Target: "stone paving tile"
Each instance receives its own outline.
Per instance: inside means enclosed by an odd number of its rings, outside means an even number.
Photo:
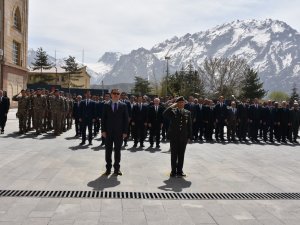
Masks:
[[[119,177],[111,176],[107,177],[102,175],[105,170],[104,153],[103,148],[99,148],[100,141],[95,139],[92,147],[79,147],[80,139],[73,139],[74,131],[69,131],[56,139],[47,134],[38,137],[31,135],[18,137],[13,133],[17,127],[17,121],[12,117],[7,124],[6,134],[0,137],[1,144],[0,155],[0,189],[57,190],[89,190],[151,192],[282,192],[300,192],[300,146],[277,145],[209,144],[192,143],[187,148],[184,170],[188,175],[186,179],[170,179],[168,175],[170,171],[170,164],[169,143],[161,143],[161,151],[151,151],[147,146],[143,149],[135,150],[131,148],[132,142],[128,142],[130,147],[122,151],[121,169],[125,175]],[[171,200],[120,199],[50,198],[10,198],[2,197],[0,201],[0,225],[6,224],[73,225],[118,225],[122,224],[155,225],[161,224],[165,225],[230,224],[256,225],[299,224],[300,218],[300,201],[263,201]]]

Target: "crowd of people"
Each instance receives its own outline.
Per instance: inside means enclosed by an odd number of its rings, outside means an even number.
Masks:
[[[300,116],[299,105],[296,100],[292,105],[286,102],[262,101],[255,99],[252,102],[248,99],[225,101],[223,96],[214,101],[209,99],[197,98],[190,96],[183,107],[191,112],[192,124],[192,132],[191,141],[196,142],[210,142],[214,141],[241,142],[271,142],[285,143],[289,142],[295,144],[299,142],[297,140],[300,121]],[[85,144],[87,138],[90,145],[94,137],[100,134],[104,103],[111,101],[111,94],[107,93],[103,96],[92,96],[90,92],[86,92],[84,96],[73,96],[68,93],[64,93],[58,90],[50,91],[43,89],[35,90],[23,90],[17,95],[13,96],[12,101],[18,101],[18,110],[16,115],[19,120],[19,133],[24,134],[34,130],[37,135],[53,130],[53,135],[58,135],[72,128],[73,120],[75,123],[75,135],[82,138],[81,145]],[[147,96],[129,96],[124,91],[120,95],[120,102],[124,102],[127,106],[129,121],[127,136],[124,140],[123,144],[127,147],[129,138],[133,140],[133,147],[144,147],[146,138],[151,147],[159,148],[161,141],[169,140],[168,133],[168,129],[170,125],[170,121],[162,114],[168,106],[175,102],[176,98],[170,97],[163,98],[155,97],[151,98]],[[9,100],[7,96],[3,96],[3,91],[0,91],[0,123],[1,133],[4,133],[6,118],[9,107]],[[103,136],[101,145],[105,145],[105,139]],[[88,138],[86,133],[88,128]]]

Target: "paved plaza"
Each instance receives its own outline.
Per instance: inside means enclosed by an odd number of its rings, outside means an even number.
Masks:
[[[169,143],[162,143],[160,149],[152,149],[147,142],[144,149],[132,149],[132,141],[122,152],[121,169],[123,176],[102,176],[105,170],[104,147],[99,147],[100,141],[99,137],[94,140],[92,146],[79,146],[80,139],[74,138],[74,130],[69,131],[58,137],[54,136],[50,133],[37,136],[33,133],[20,136],[16,134],[18,130],[18,123],[15,117],[16,110],[11,110],[9,114],[5,134],[0,136],[0,190],[101,191],[168,193],[300,193],[300,145],[212,143],[194,143],[187,146],[184,171],[188,176],[184,179],[180,178],[169,178],[170,168],[170,160]],[[53,225],[60,224],[105,225],[133,224],[140,225],[146,224],[153,225],[226,224],[230,225],[239,224],[255,225],[260,224],[276,225],[281,224],[300,224],[300,200],[151,200],[147,199],[81,198],[0,197],[0,225],[22,224]]]

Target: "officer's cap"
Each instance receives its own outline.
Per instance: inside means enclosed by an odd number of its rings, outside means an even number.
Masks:
[[[182,101],[186,101],[185,100],[183,96],[179,96],[176,100],[176,102]]]

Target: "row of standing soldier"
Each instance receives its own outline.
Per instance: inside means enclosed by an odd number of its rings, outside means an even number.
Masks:
[[[29,131],[33,129],[35,130],[37,135],[49,131],[53,129],[55,135],[59,135],[72,127],[73,99],[67,95],[65,97],[62,91],[56,90],[50,93],[46,90],[38,89],[36,91],[30,90],[23,90],[11,99],[18,102],[18,107],[17,116],[19,119],[19,133],[24,134]]]

